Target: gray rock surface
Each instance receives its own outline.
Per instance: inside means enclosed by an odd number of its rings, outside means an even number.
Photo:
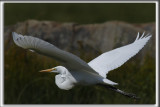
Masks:
[[[83,53],[90,55],[90,53],[92,53],[94,57],[104,52],[109,51],[115,48],[123,46],[133,42],[136,38],[137,34],[137,32],[143,33],[144,32],[152,34],[152,38],[138,55],[138,57],[144,58],[145,55],[148,55],[154,58],[155,58],[155,23],[135,24],[130,24],[125,22],[115,21],[111,21],[99,24],[90,24],[82,25],[74,23],[61,23],[50,21],[27,20],[27,21],[15,24],[15,25],[5,27],[4,32],[4,39],[7,45],[5,49],[6,49],[11,46],[13,42],[11,34],[11,32],[16,32],[25,35],[35,36],[49,42],[62,49],[73,53],[79,56]]]

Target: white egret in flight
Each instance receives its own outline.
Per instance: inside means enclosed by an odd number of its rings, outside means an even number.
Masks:
[[[119,67],[122,65],[128,60],[139,52],[144,46],[151,37],[151,35],[147,34],[149,35],[144,36],[144,32],[140,38],[138,33],[136,40],[132,43],[128,45],[124,46],[102,54],[88,63],[87,63],[81,59],[77,56],[76,56],[71,53],[64,51],[49,43],[45,41],[35,37],[29,36],[23,36],[14,32],[12,33],[15,44],[25,49],[28,49],[38,53],[41,54],[48,56],[57,60],[61,62],[63,66],[60,66],[54,67],[50,69],[44,70],[39,71],[42,72],[58,73],[55,77],[55,82],[57,86],[61,89],[66,90],[68,90],[72,88],[76,85],[92,85],[97,84],[102,86],[113,90],[119,93],[129,97],[132,98],[138,98],[133,94],[124,92],[114,87],[113,85],[117,85],[118,84],[106,78],[106,74],[110,71]]]

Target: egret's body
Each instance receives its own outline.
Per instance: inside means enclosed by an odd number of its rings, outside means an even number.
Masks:
[[[49,69],[40,71],[43,72],[54,72],[59,74],[55,76],[55,82],[57,86],[61,89],[68,90],[72,88],[76,85],[87,85],[100,84],[104,86],[105,85],[115,91],[127,96],[134,97],[134,98],[136,97],[132,95],[124,92],[114,87],[112,86],[118,84],[110,80],[106,78],[106,74],[110,71],[119,67],[122,65],[129,59],[135,55],[142,49],[149,39],[150,39],[151,35],[149,35],[144,37],[143,38],[144,34],[139,38],[139,32],[136,39],[133,43],[132,43],[128,45],[118,48],[108,52],[106,52],[94,59],[88,63],[87,63],[78,57],[68,52],[63,51],[51,44],[40,39],[30,36],[23,36],[19,34],[15,33],[13,33],[13,39],[16,44],[17,45],[23,48],[28,49],[29,49],[36,52],[50,57],[55,59],[59,61],[63,64],[63,66],[59,66]]]
[[[96,74],[91,73],[84,71],[81,70],[80,72],[79,70],[75,71],[69,70],[62,66],[58,66],[54,68],[52,68],[53,70],[53,72],[58,73],[55,77],[55,82],[57,86],[61,89],[68,90],[72,88],[76,85],[91,85],[99,83],[106,84],[108,84],[103,81],[104,78]],[[39,71],[42,72],[49,72],[45,70],[41,70],[43,71]],[[54,70],[55,69],[57,70]]]

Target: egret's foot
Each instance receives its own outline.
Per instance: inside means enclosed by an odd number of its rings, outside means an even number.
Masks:
[[[140,97],[137,97],[135,94],[131,93],[127,93],[115,87],[109,85],[99,84],[97,85],[102,86],[108,89],[110,89],[121,94],[130,98],[136,99],[140,99]]]

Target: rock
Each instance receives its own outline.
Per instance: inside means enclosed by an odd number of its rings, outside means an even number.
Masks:
[[[11,34],[11,32],[16,32],[24,35],[28,35],[37,37],[49,42],[62,49],[73,53],[79,56],[83,53],[88,54],[88,55],[92,52],[93,56],[97,56],[102,53],[108,51],[112,50],[112,49],[126,45],[133,42],[136,38],[137,34],[137,32],[143,33],[144,32],[152,34],[152,38],[151,39],[144,48],[138,55],[142,58],[146,55],[148,55],[154,58],[155,58],[155,23],[135,24],[130,24],[125,22],[115,21],[111,21],[99,24],[91,24],[81,25],[74,23],[62,23],[51,21],[45,21],[27,20],[27,21],[15,24],[15,25],[5,27],[4,38],[5,42],[7,41],[6,46],[10,47],[13,42]]]

